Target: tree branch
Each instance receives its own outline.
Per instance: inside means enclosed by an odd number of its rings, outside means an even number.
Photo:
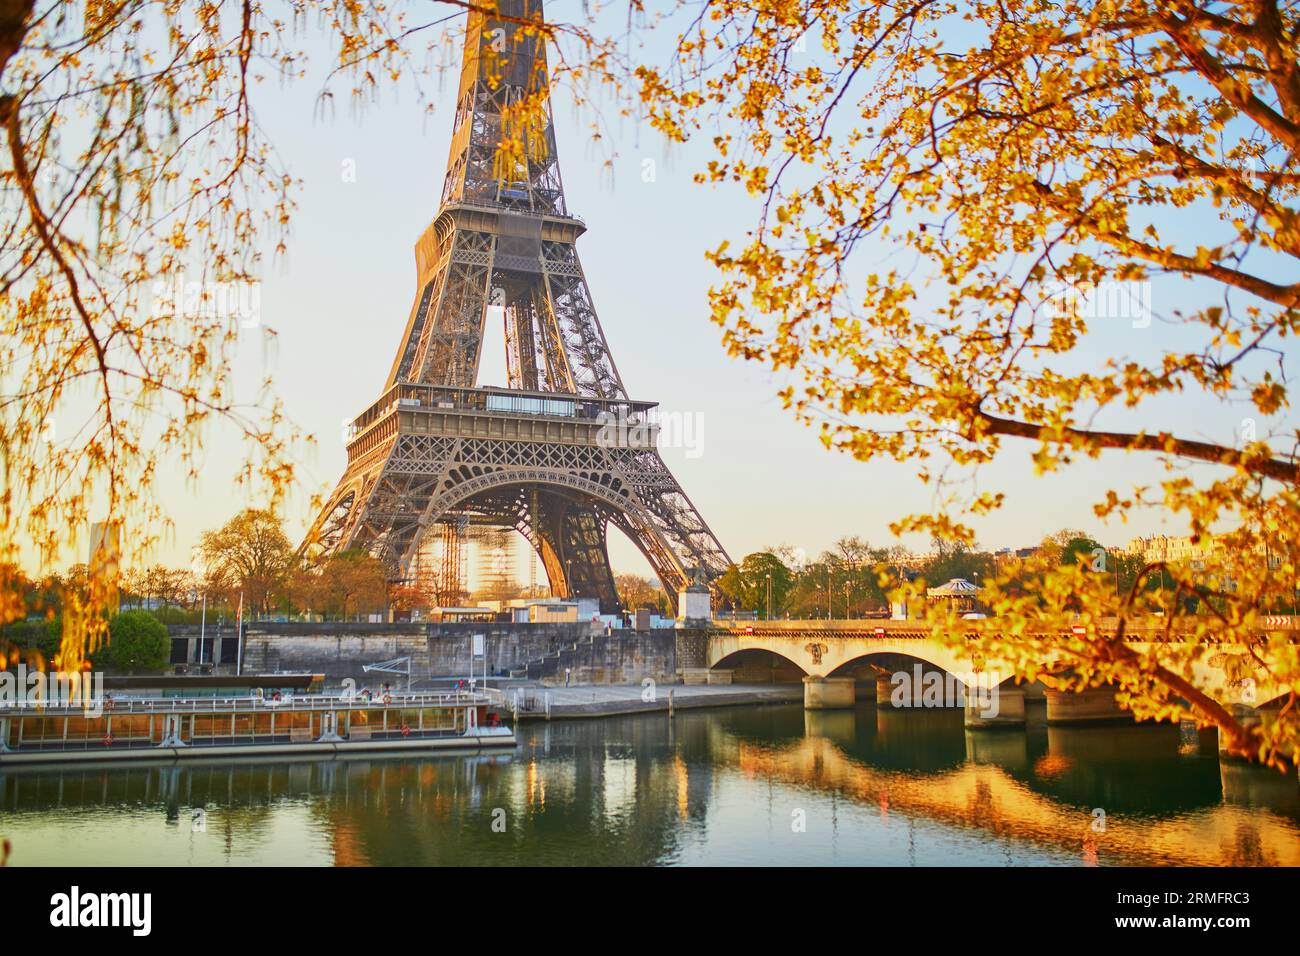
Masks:
[[[1248,472],[1290,484],[1300,483],[1300,465],[1282,459],[1264,458],[1236,449],[1211,443],[1173,437],[1168,433],[1125,433],[1040,425],[990,414],[977,405],[972,412],[987,433],[1069,444],[1070,439],[1077,439],[1082,443],[1104,448],[1161,452],[1202,461],[1240,468]]]

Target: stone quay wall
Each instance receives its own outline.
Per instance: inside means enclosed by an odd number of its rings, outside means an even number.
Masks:
[[[413,681],[470,675],[473,634],[483,634],[488,676],[499,677],[515,674],[548,683],[564,683],[566,670],[574,683],[618,683],[650,677],[661,682],[673,682],[680,668],[679,647],[689,656],[693,632],[670,629],[642,631],[615,629],[609,633],[588,623],[538,624],[474,624],[313,622],[248,622],[245,626],[242,659],[243,673],[306,672],[323,674],[331,686],[351,677],[361,687],[400,680],[396,675],[363,671],[363,665],[410,656]],[[174,662],[194,661],[195,636],[188,627],[172,628]],[[234,660],[234,628],[222,639],[217,661]],[[212,627],[208,627],[206,660],[211,661]],[[474,675],[483,674],[484,659],[474,661]],[[217,667],[219,672],[233,671],[229,665]]]

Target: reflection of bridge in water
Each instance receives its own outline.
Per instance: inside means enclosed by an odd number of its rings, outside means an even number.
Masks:
[[[1160,781],[1159,764],[1177,751],[1209,768],[1211,762],[1193,755],[1203,745],[1172,727],[1089,728],[1049,727],[1029,736],[967,732],[962,758],[921,771],[890,761],[893,738],[907,735],[917,720],[946,720],[954,730],[960,725],[953,714],[856,711],[806,712],[807,735],[779,745],[732,739],[726,760],[747,774],[828,792],[879,808],[883,820],[897,813],[1077,852],[1083,862],[1204,865],[1300,865],[1296,820],[1300,819],[1300,786],[1291,776],[1238,763],[1221,763],[1219,788],[1206,776],[1188,778],[1189,786],[1170,793],[1168,777]]]
[[[527,725],[512,758],[375,759],[250,765],[208,764],[0,772],[0,810],[19,849],[53,845],[67,833],[90,833],[110,861],[147,852],[164,862],[182,841],[162,836],[189,829],[195,809],[204,810],[207,836],[190,841],[203,852],[177,862],[250,862],[274,846],[274,862],[353,864],[641,864],[703,858],[717,836],[747,825],[747,836],[789,828],[789,806],[857,808],[846,836],[855,848],[849,862],[883,862],[861,848],[906,820],[931,823],[929,840],[957,831],[987,842],[990,857],[1016,846],[1045,848],[1063,860],[1114,862],[1300,865],[1300,788],[1292,777],[1214,760],[1196,736],[1173,727],[1088,728],[1031,726],[1025,734],[964,731],[958,711],[804,711],[792,705]],[[743,860],[781,862],[780,849],[745,846]],[[753,791],[766,781],[776,801],[764,807]],[[1094,807],[1106,811],[1106,831],[1092,831]],[[496,811],[503,813],[504,832],[491,827]]]

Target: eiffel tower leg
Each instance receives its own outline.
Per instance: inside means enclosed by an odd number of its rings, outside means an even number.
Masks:
[[[608,557],[606,534],[607,518],[603,510],[560,494],[542,493],[537,496],[540,512],[535,529],[539,552],[551,583],[552,592],[567,598],[581,597],[599,599],[601,613],[617,613],[621,607]]]
[[[726,572],[731,562],[723,547],[675,479],[655,449],[640,449],[615,452],[617,472],[626,483],[631,504],[637,506],[610,516],[644,553],[670,594],[679,594],[699,571],[710,583]],[[641,518],[640,522],[629,520],[633,513]]]
[[[311,562],[353,546],[358,524],[395,443],[389,440],[363,457],[350,463],[341,480],[328,498],[299,549],[299,554]]]
[[[454,440],[420,435],[402,434],[374,446],[348,449],[354,461],[325,505],[299,551],[310,559],[349,549],[361,547],[389,563],[395,580],[403,578],[424,531],[433,523],[427,515],[455,446]]]

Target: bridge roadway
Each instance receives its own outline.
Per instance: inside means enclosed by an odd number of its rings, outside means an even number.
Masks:
[[[743,622],[714,619],[707,631],[700,661],[712,671],[733,669],[739,679],[752,683],[764,659],[753,652],[766,652],[772,679],[803,679],[807,709],[833,709],[853,706],[857,698],[871,694],[869,677],[876,676],[876,700],[888,695],[901,663],[909,673],[912,661],[949,674],[965,691],[997,687],[997,706],[992,708],[975,694],[965,694],[967,724],[972,727],[1023,726],[1025,689],[1011,664],[964,648],[960,642],[938,639],[921,622],[889,620],[804,620]],[[1256,666],[1242,645],[1223,644],[1208,649],[1192,666],[1192,684],[1250,719],[1258,719],[1258,710],[1291,690],[1288,684],[1275,682],[1265,669]],[[1053,723],[1084,723],[1128,718],[1105,687],[1078,693],[1062,693],[1050,687],[1041,690],[1047,701],[1047,719]],[[1126,643],[1140,654],[1165,641],[1165,622],[1157,618],[1126,626]],[[1265,626],[1297,636],[1297,618],[1267,618]],[[1111,617],[1092,624],[1102,636],[1114,634],[1117,621]],[[1045,631],[1040,637],[1048,642],[1063,635]]]

